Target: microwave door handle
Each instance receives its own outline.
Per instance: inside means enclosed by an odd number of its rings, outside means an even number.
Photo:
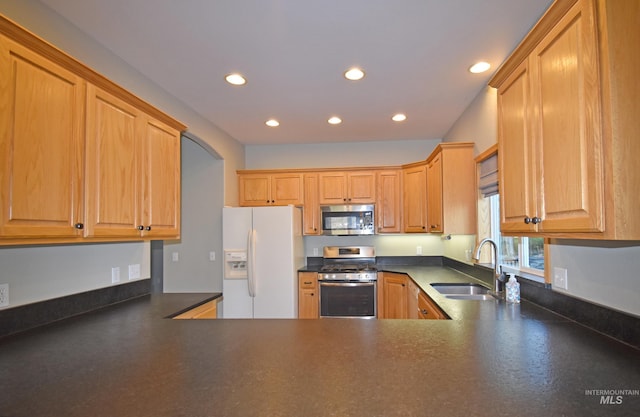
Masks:
[[[249,295],[254,298],[256,293],[255,276],[255,229],[251,228],[248,233],[247,244],[247,250],[248,254],[247,259],[247,267],[248,289]]]

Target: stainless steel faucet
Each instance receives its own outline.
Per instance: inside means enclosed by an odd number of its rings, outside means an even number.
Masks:
[[[498,264],[498,255],[497,246],[495,242],[488,238],[486,238],[481,240],[478,244],[475,249],[473,258],[476,262],[479,261],[481,249],[488,242],[493,248],[494,279],[494,292],[498,295],[502,296],[504,292],[504,284],[506,281],[506,275],[502,273],[501,269]]]

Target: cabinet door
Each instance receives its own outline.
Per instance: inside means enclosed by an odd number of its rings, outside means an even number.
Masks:
[[[418,299],[418,295],[420,291],[419,287],[414,283],[412,279],[407,279],[407,319],[416,319],[420,318],[419,316]]]
[[[304,184],[303,231],[304,235],[318,235],[322,233],[320,222],[320,210],[318,200],[318,174],[304,174],[303,181],[304,179]]]
[[[420,318],[427,319],[446,319],[445,314],[440,309],[431,299],[427,294],[422,291],[420,291],[418,295],[418,305],[420,316]]]
[[[84,121],[84,102],[85,84],[80,78],[16,43],[0,36],[0,133],[0,237],[74,237],[82,234],[74,225],[83,223],[82,202],[83,149],[82,128]]]
[[[404,232],[426,232],[426,167],[423,165],[415,167],[410,167],[403,170],[403,186],[404,190],[403,194],[404,208]]]
[[[178,238],[180,234],[180,172],[180,133],[164,124],[152,119],[147,119],[142,155],[143,163],[141,167],[143,184],[143,216],[140,224],[144,227],[143,236],[150,237]]]
[[[265,206],[271,204],[270,191],[270,176],[266,174],[241,174],[239,177],[239,202],[240,206]]]
[[[383,298],[384,318],[403,319],[407,319],[407,277],[402,274],[383,273]]]
[[[536,135],[539,139],[536,154],[539,183],[537,208],[541,221],[537,231],[552,232],[602,231],[604,227],[603,216],[603,173],[601,118],[596,26],[592,2],[579,1],[541,42],[531,55],[532,92],[533,102],[537,112]]]
[[[347,177],[348,191],[347,202],[350,204],[371,204],[375,203],[376,197],[375,198],[376,190],[376,174],[372,171],[362,171],[360,172],[348,172]]]
[[[296,173],[285,173],[281,174],[273,174],[271,177],[270,191],[272,204],[277,205],[302,205],[304,200],[303,187],[303,178],[302,174]]]
[[[399,233],[402,231],[401,224],[401,171],[397,170],[385,170],[377,173],[377,187],[376,218],[378,233]]]
[[[319,174],[319,202],[321,205],[342,204],[347,204],[347,183],[346,185],[347,178],[345,172],[324,172]]]
[[[442,154],[438,153],[428,164],[426,177],[427,183],[427,223],[429,232],[440,233],[444,232],[443,221],[443,194],[442,171]],[[454,190],[446,190],[451,193]]]
[[[87,84],[87,94],[86,163],[87,167],[86,188],[87,199],[86,204],[86,235],[94,237],[139,237],[141,222],[141,192],[140,165],[141,139],[144,135],[144,115],[134,107],[95,86]]]
[[[303,319],[315,319],[319,318],[319,301],[318,292],[317,273],[313,272],[301,272],[299,275],[299,296],[298,305],[299,309],[298,314],[298,318]]]
[[[528,105],[529,101],[529,79],[528,62],[524,61],[498,90],[498,114],[499,174],[501,229],[504,232],[532,232],[536,226],[532,223],[525,223],[524,218],[537,216],[534,196],[537,174],[534,168],[533,153],[534,146],[530,128],[532,112]]]

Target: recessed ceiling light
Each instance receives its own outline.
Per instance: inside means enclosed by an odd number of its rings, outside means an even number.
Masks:
[[[469,72],[474,73],[482,73],[486,71],[491,67],[489,63],[482,61],[476,63],[469,68]]]
[[[270,119],[266,121],[265,124],[270,127],[276,127],[280,125],[280,123],[275,119]]]
[[[348,69],[344,74],[344,76],[346,79],[354,81],[361,80],[365,75],[364,71],[359,68],[355,67]]]
[[[240,74],[236,73],[232,73],[225,76],[225,80],[229,83],[233,85],[242,85],[246,84],[246,79]]]
[[[393,121],[397,122],[401,122],[406,120],[407,118],[405,114],[399,113],[397,114],[395,114],[392,118]]]
[[[342,121],[339,117],[335,116],[332,117],[328,119],[328,123],[334,125],[340,124]]]

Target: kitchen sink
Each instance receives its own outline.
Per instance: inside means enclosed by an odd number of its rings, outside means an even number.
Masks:
[[[463,300],[495,300],[496,298],[487,287],[485,287],[479,284],[471,283],[435,283],[430,285],[441,294],[450,299]]]
[[[446,298],[458,300],[478,300],[476,301],[485,300],[496,300],[496,297],[489,293],[485,294],[477,294],[457,295],[453,294],[445,295]]]

